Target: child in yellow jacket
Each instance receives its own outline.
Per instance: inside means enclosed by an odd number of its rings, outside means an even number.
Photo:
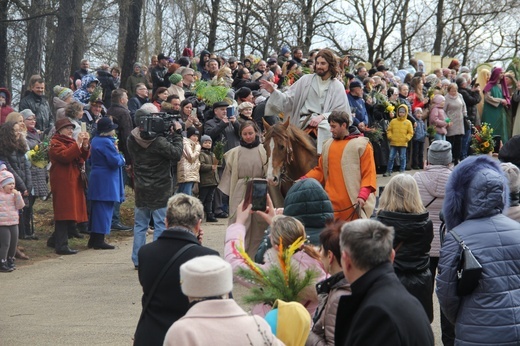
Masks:
[[[390,121],[387,131],[387,137],[390,142],[390,151],[387,170],[383,175],[385,177],[391,176],[396,154],[399,153],[400,163],[400,173],[405,172],[406,160],[406,151],[408,143],[412,138],[414,133],[412,123],[407,119],[408,111],[408,107],[402,103],[397,109],[397,117]]]

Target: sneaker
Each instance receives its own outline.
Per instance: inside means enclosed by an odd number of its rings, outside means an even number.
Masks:
[[[388,177],[392,175],[392,173],[390,172],[385,172],[383,175],[383,177]]]
[[[2,260],[1,262],[0,260],[0,272],[12,272],[13,270],[13,269],[9,267],[6,260]]]
[[[12,257],[8,258],[7,259],[7,266],[12,269],[15,270],[16,268],[15,263],[15,259]]]
[[[215,215],[216,218],[228,218],[229,216],[226,212],[222,212],[220,213]]]
[[[405,171],[401,170],[398,172],[401,174],[405,173]]]

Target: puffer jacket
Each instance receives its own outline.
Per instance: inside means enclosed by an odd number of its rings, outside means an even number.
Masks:
[[[83,76],[81,80],[81,87],[73,93],[73,98],[84,105],[85,106],[89,104],[89,100],[91,96],[91,94],[87,89],[90,84],[96,81],[98,86],[100,84],[98,79],[92,74],[86,74],[88,75]]]
[[[484,269],[477,288],[469,295],[459,297],[456,293],[458,260],[461,249],[452,234],[448,233],[441,248],[436,291],[441,308],[448,319],[455,324],[456,345],[518,345],[520,330],[520,303],[520,276],[518,275],[520,266],[520,224],[502,214],[507,208],[509,193],[506,179],[496,161],[486,155],[468,157],[455,168],[448,181],[443,211],[448,231],[454,230],[471,250]]]
[[[430,245],[433,238],[433,226],[432,222],[429,218],[428,212],[417,214],[394,212],[384,210],[380,210],[377,215],[376,219],[386,225],[394,227],[395,232],[393,246],[396,252],[393,265],[397,276],[408,291],[420,301],[430,321],[433,321],[432,280],[432,276],[429,267],[429,256]]]
[[[448,125],[445,120],[446,119],[446,115],[443,108],[442,109],[442,104],[434,104],[431,110],[430,109],[429,120],[430,125],[434,126],[437,134],[442,135],[446,135],[447,133],[447,127]]]
[[[425,207],[428,205],[427,209],[429,213],[429,217],[433,224],[433,229],[434,237],[431,243],[430,257],[439,257],[440,247],[440,242],[439,231],[441,223],[439,215],[441,211],[444,200],[446,183],[452,171],[451,167],[440,165],[427,165],[423,171],[416,172],[413,176],[417,183],[422,202]]]
[[[320,282],[315,286],[318,294],[318,305],[316,313],[313,317],[314,324],[305,344],[307,346],[317,346],[334,345],[334,337],[336,321],[336,317],[339,301],[342,296],[351,294],[350,285],[345,278],[343,272],[339,272]]]
[[[412,123],[405,117],[398,117],[391,120],[387,130],[387,137],[389,141],[391,146],[400,147],[407,147],[408,143],[412,138],[414,134]]]
[[[319,245],[319,235],[325,226],[327,222],[334,218],[332,205],[325,191],[316,179],[309,178],[296,183],[290,188],[284,201],[284,215],[294,217],[304,224],[306,233],[311,243],[315,245]]]
[[[40,168],[35,166],[31,164],[31,168],[30,168],[32,180],[33,188],[30,192],[32,196],[37,196],[41,197],[43,196],[47,196],[49,191],[47,182],[48,180],[48,174],[46,168]],[[37,145],[41,144],[41,140],[39,134],[34,130],[28,130],[27,134],[26,139],[29,149],[33,149]]]
[[[212,167],[214,163],[213,159],[216,158],[214,154],[210,149],[206,149],[202,148],[200,154],[199,158],[200,164],[199,172],[200,176],[200,180],[199,187],[206,187],[217,186],[219,181],[219,177],[218,176],[217,171],[213,171]]]
[[[15,181],[15,188],[23,194],[26,191],[31,192],[32,188],[32,177],[30,169],[31,165],[23,152],[14,151],[9,155],[0,155],[0,161],[4,161],[6,165],[8,170],[14,175]]]
[[[23,198],[20,193],[12,193],[8,194],[3,191],[3,189],[0,189],[0,226],[10,226],[19,224],[19,210],[22,209],[25,205]]]
[[[177,165],[177,179],[178,183],[193,182],[199,182],[200,178],[199,172],[200,164],[199,157],[201,149],[200,144],[192,141],[188,138],[183,138],[183,153],[181,158]]]
[[[44,131],[54,126],[54,120],[52,114],[51,109],[46,97],[38,95],[33,92],[29,92],[26,96],[21,99],[19,106],[19,111],[27,109],[31,109],[36,116],[36,125],[35,127],[39,130]]]
[[[139,128],[135,128],[131,133],[128,140],[128,150],[133,163],[134,184],[135,190],[135,205],[139,208],[146,207],[152,209],[158,209],[166,207],[167,202],[173,193],[173,182],[172,178],[171,165],[176,165],[182,155],[183,148],[181,135],[177,133],[173,134],[170,139],[160,136],[153,139],[145,139],[141,138]]]

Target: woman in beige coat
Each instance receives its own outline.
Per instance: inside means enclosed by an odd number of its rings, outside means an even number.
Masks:
[[[218,189],[229,197],[229,208],[230,214],[228,225],[235,223],[236,217],[236,211],[239,204],[245,197],[246,186],[248,181],[255,178],[265,178],[265,171],[266,167],[264,165],[267,161],[265,149],[260,143],[259,132],[255,123],[251,121],[245,121],[240,127],[240,146],[234,148],[230,150],[224,155],[225,163],[225,167]],[[263,239],[264,233],[267,228],[267,224],[263,218],[257,214],[252,214],[245,223],[246,233],[244,246],[247,253],[252,257],[256,254],[258,247]]]
[[[199,142],[199,131],[194,127],[187,128],[187,137],[183,139],[183,154],[177,165],[177,176],[178,188],[176,193],[184,193],[188,195],[192,195],[192,190],[195,182],[199,183],[200,179],[199,171],[200,165],[199,157],[201,149],[201,146]]]

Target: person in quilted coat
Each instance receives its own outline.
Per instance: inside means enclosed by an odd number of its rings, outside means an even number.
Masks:
[[[448,232],[441,247],[436,291],[441,308],[446,316],[455,326],[455,345],[517,345],[520,333],[520,321],[518,317],[520,313],[520,278],[519,274],[520,262],[520,224],[504,215],[508,208],[509,189],[507,180],[497,161],[485,155],[468,157],[455,168],[447,182],[443,212]],[[470,249],[483,268],[482,274],[478,285],[472,293],[464,296],[457,295],[457,269],[461,248],[450,231],[455,231]]]

